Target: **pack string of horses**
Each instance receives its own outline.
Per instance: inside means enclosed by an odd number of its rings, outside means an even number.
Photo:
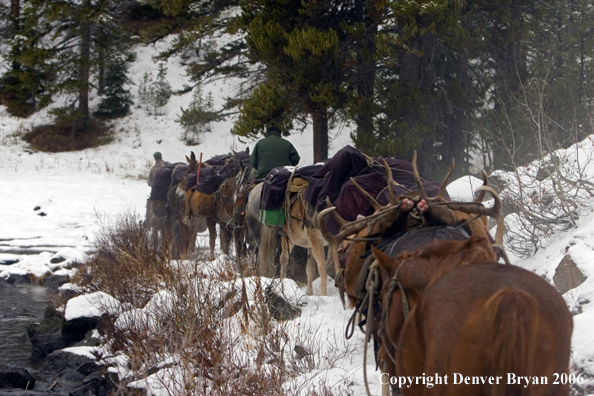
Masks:
[[[234,253],[238,262],[251,262],[255,275],[286,278],[291,250],[296,246],[307,249],[309,258],[306,265],[307,293],[312,294],[316,270],[320,277],[320,295],[328,295],[328,275],[333,279],[344,307],[353,310],[344,335],[349,339],[358,326],[365,334],[365,346],[373,346],[377,367],[382,371],[382,395],[569,395],[569,384],[554,381],[556,375],[569,374],[572,326],[571,314],[559,292],[541,277],[510,263],[504,248],[504,225],[499,194],[488,184],[486,173],[478,195],[473,202],[452,202],[446,190],[454,161],[442,183],[426,180],[418,170],[415,153],[411,162],[397,159],[371,157],[347,145],[324,164],[273,169],[262,183],[255,183],[248,150],[214,157],[203,162],[192,152],[185,162],[168,165],[155,172],[149,201],[160,201],[159,210],[147,210],[146,224],[151,230],[156,245],[178,258],[191,259],[195,254],[197,234],[209,230],[209,260],[214,260],[218,225],[221,251],[226,254]],[[424,378],[428,376],[440,377],[440,382],[412,381],[403,386],[402,378]],[[538,385],[509,382],[508,374],[520,378],[533,379]],[[488,232],[490,218],[497,226],[495,238]],[[483,381],[454,381],[455,375]],[[482,203],[488,196],[492,204],[487,207]]]

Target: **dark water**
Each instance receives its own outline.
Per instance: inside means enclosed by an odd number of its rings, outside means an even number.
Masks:
[[[43,319],[46,306],[46,295],[47,289],[41,286],[26,284],[18,285],[0,284],[0,365],[31,369],[40,369],[43,360],[32,357],[32,347],[26,329],[30,324],[38,323]]]

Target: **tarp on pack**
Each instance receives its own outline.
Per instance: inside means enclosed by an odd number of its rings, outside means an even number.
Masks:
[[[348,145],[339,151],[330,159],[312,176],[306,189],[304,195],[305,200],[310,204],[314,205],[317,211],[324,209],[326,205],[325,202],[327,195],[332,203],[338,196],[344,183],[351,177],[357,176],[368,167],[367,157],[358,150]]]
[[[288,185],[288,181],[295,168],[295,171],[293,177],[310,181],[312,177],[323,165],[317,164],[294,168],[295,167],[281,167],[273,168],[268,174],[263,183],[260,206],[261,209],[268,210],[276,210],[281,209],[285,199],[285,195]]]

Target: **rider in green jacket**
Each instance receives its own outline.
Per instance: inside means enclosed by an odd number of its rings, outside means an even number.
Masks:
[[[287,165],[295,166],[299,163],[300,157],[293,145],[288,141],[282,138],[280,128],[272,126],[267,129],[267,136],[257,142],[252,152],[250,159],[251,164],[257,171],[255,180],[264,179],[273,168]]]

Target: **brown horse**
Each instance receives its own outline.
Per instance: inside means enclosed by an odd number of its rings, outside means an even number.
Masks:
[[[235,177],[230,177],[223,181],[216,192],[212,194],[208,194],[197,191],[193,188],[187,191],[185,189],[185,180],[190,174],[198,169],[198,163],[193,151],[190,158],[186,157],[189,166],[184,177],[177,187],[177,195],[184,198],[185,213],[183,223],[188,224],[196,219],[205,219],[209,234],[210,260],[214,260],[214,253],[217,233],[216,228],[218,223],[220,230],[221,249],[224,254],[229,254],[231,241],[235,230],[234,223],[234,199],[236,182]],[[240,241],[238,236],[235,241]],[[209,166],[205,164],[201,166]]]
[[[209,234],[209,260],[215,260],[214,254],[217,234],[216,227],[217,223],[221,224],[221,249],[225,254],[229,254],[229,244],[230,236],[226,229],[226,223],[221,223],[216,216],[216,212],[221,210],[220,206],[215,200],[213,195],[203,193],[193,190],[189,190],[186,192],[184,187],[178,187],[176,191],[178,196],[184,196],[184,213],[183,223],[187,225],[197,221],[205,221]],[[179,185],[180,186],[186,181],[184,179]]]
[[[172,211],[172,229],[171,234],[173,235],[175,243],[173,249],[175,254],[182,258],[189,258],[194,252],[197,234],[206,231],[206,222],[204,218],[198,218],[190,224],[184,224],[182,220],[185,212],[185,201],[184,197],[179,197],[176,193],[177,188],[181,178],[175,176],[179,173],[182,173],[182,178],[188,166],[183,164],[177,164],[173,171],[170,187],[167,196],[167,202],[169,207]]]
[[[339,262],[341,268],[337,273],[336,281],[342,298],[345,291],[347,295],[351,308],[360,303],[367,293],[364,286],[369,267],[373,261],[373,257],[369,254],[370,244],[385,245],[407,231],[420,227],[437,226],[462,226],[469,235],[477,235],[489,238],[487,227],[488,221],[487,216],[496,217],[501,240],[493,245],[507,259],[502,247],[503,239],[503,219],[500,214],[501,202],[497,193],[487,185],[486,175],[484,175],[484,184],[475,202],[469,203],[446,202],[446,186],[454,167],[453,161],[437,195],[431,198],[427,197],[417,168],[415,152],[412,163],[418,189],[397,197],[390,193],[389,204],[382,206],[361,188],[360,193],[369,199],[375,209],[375,214],[350,223],[339,217],[334,208],[330,206],[318,215],[318,224],[323,236],[329,243],[333,261]],[[342,225],[339,233],[335,235],[327,231],[325,216],[333,214],[336,221]],[[483,207],[481,202],[487,192],[494,196],[495,206],[489,209]],[[385,164],[389,187],[393,184],[391,169]]]
[[[378,356],[385,383],[389,378],[420,377],[441,378],[440,382],[432,385],[400,382],[403,395],[568,395],[569,385],[554,384],[556,374],[568,373],[569,366],[572,319],[563,299],[553,287],[536,275],[515,266],[497,264],[489,240],[479,237],[472,237],[463,241],[447,241],[437,242],[415,252],[405,252],[393,258],[375,248],[373,250],[385,280],[381,289],[382,313],[379,333],[383,342]]]

